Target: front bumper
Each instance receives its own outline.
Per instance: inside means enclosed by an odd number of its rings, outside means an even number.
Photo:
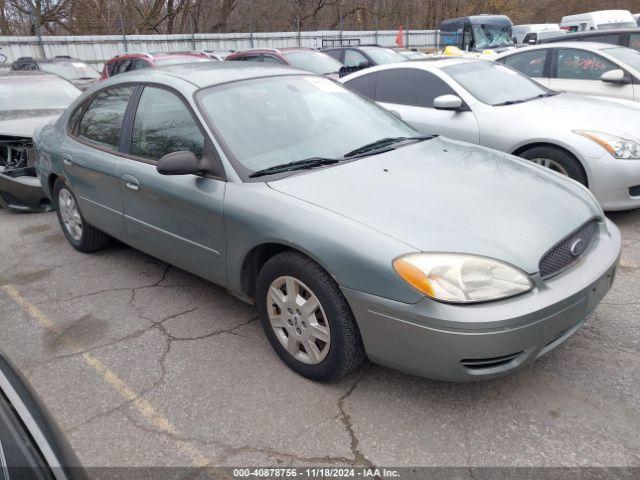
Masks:
[[[53,205],[42,188],[41,184],[34,167],[24,167],[0,172],[0,206],[18,212],[41,212],[53,210]]]
[[[538,276],[533,276],[536,286],[531,292],[505,300],[476,305],[460,306],[441,303],[426,298],[415,304],[407,304],[344,288],[343,291],[355,315],[369,359],[374,362],[416,375],[447,381],[467,381],[491,378],[512,372],[528,364],[559,345],[577,331],[611,287],[620,255],[621,239],[617,227],[607,220],[607,228],[601,227],[598,239],[589,251],[571,268],[557,277],[544,281]]]
[[[590,171],[589,180],[589,187],[605,211],[627,210],[636,208],[640,208],[640,192],[636,193],[640,188],[640,160],[618,160],[607,154],[598,159],[588,159]]]

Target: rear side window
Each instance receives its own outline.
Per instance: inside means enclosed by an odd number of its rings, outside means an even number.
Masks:
[[[422,107],[432,108],[434,99],[439,96],[449,94],[456,94],[445,82],[436,76],[429,72],[413,69],[392,69],[378,72],[374,74],[376,78],[376,87],[375,99],[379,102]]]
[[[107,72],[109,76],[112,76],[117,74],[120,63],[120,61],[117,61],[107,64]]]
[[[375,74],[369,74],[354,79],[347,82],[345,84],[348,88],[365,96],[375,101],[375,87],[376,85]]]
[[[534,50],[508,56],[502,60],[503,63],[513,68],[530,77],[543,77],[547,53],[547,50]]]
[[[113,88],[101,91],[92,99],[83,116],[79,123],[78,133],[79,137],[95,144],[115,150],[119,150],[120,135],[122,124],[126,109],[134,87],[128,86]]]
[[[204,139],[203,135],[183,101],[174,94],[165,89],[150,87],[145,87],[139,101],[134,121],[131,144],[131,154],[151,160],[158,160],[167,154],[179,151],[191,151],[199,158],[203,157]]]
[[[640,34],[630,34],[629,43],[629,48],[631,48],[635,50],[640,51]]]
[[[327,50],[323,52],[330,56],[339,61],[340,61],[341,55],[341,50]]]
[[[601,35],[587,36],[584,41],[590,41],[615,45],[619,45],[620,39],[620,34],[608,34],[606,35]]]
[[[348,67],[358,67],[364,63],[369,63],[368,59],[364,55],[358,51],[353,49],[346,49],[345,54],[344,65]]]
[[[557,78],[562,79],[591,80],[599,80],[601,75],[605,72],[619,68],[616,65],[599,55],[589,51],[572,49],[558,49],[557,72]]]
[[[283,64],[283,62],[279,59],[273,56],[269,55],[264,55],[263,57],[263,61],[267,63]]]
[[[131,65],[128,71],[136,70],[140,69],[149,68],[150,64],[145,60],[141,59],[136,59]]]

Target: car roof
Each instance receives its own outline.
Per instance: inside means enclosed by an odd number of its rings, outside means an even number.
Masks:
[[[558,48],[570,48],[592,50],[603,50],[613,48],[625,48],[624,46],[598,42],[577,42],[563,41],[561,42],[544,43],[527,47],[520,48],[504,52],[498,55],[498,58],[505,57],[526,51],[541,49]],[[564,38],[563,36],[558,38]]]
[[[291,68],[287,66],[267,63],[245,62],[200,62],[196,63],[187,63],[149,69],[143,69],[114,76],[115,83],[131,81],[151,81],[156,80],[161,82],[168,77],[181,79],[199,88],[256,78],[290,75],[302,75],[313,76],[313,73]]]
[[[37,70],[10,70],[6,71],[0,71],[0,79],[10,78],[11,79],[28,79],[35,78],[54,79],[59,80],[62,78],[57,75],[50,73],[44,72]]]

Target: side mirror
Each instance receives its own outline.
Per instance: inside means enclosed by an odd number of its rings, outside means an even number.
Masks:
[[[402,116],[401,115],[398,111],[390,109],[388,109],[389,113],[390,113],[397,118],[401,120],[402,120]]]
[[[187,151],[178,151],[163,156],[159,161],[156,168],[161,175],[177,175],[200,174],[202,169],[196,156],[193,152]]]
[[[619,84],[628,83],[625,73],[622,69],[615,69],[606,72],[602,74],[600,78],[602,82],[613,83],[617,83]]]
[[[442,95],[434,99],[433,106],[435,109],[442,110],[450,110],[454,111],[458,110],[462,108],[463,102],[461,98],[455,95],[448,94],[446,95]]]

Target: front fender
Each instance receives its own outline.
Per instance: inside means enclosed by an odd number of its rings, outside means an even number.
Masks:
[[[415,251],[412,247],[357,222],[317,206],[276,191],[263,183],[229,183],[225,197],[225,224],[228,248],[226,269],[227,273],[227,287],[237,296],[246,297],[241,284],[242,265],[249,252],[259,245],[270,243],[281,244],[306,254],[329,272],[340,286],[365,292],[406,303],[416,303],[424,297],[407,284],[394,272],[391,261],[400,255]]]

